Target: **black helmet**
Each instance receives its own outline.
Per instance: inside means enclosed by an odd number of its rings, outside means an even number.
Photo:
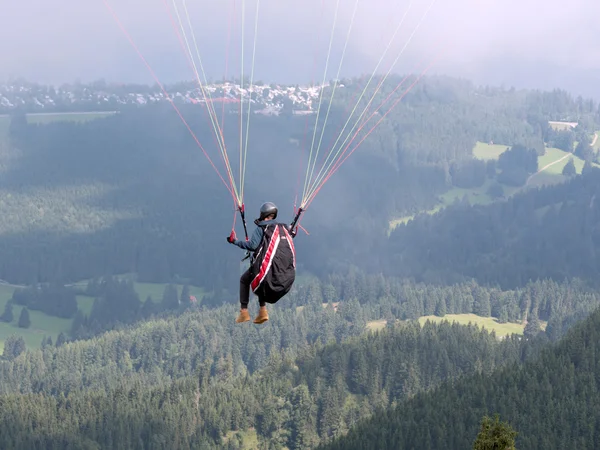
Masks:
[[[278,210],[275,204],[271,202],[266,202],[261,206],[260,211],[260,216],[259,220],[264,220],[264,218],[270,215],[273,215],[275,219],[277,216]]]

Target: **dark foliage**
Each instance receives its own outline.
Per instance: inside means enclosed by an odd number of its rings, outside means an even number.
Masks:
[[[425,443],[430,449],[461,449],[470,448],[477,433],[478,418],[485,414],[498,413],[517,431],[516,446],[519,450],[546,448],[566,448],[593,449],[599,447],[600,437],[596,424],[600,421],[600,411],[597,407],[600,398],[597,373],[600,373],[598,347],[600,340],[600,311],[596,311],[588,320],[577,326],[557,345],[542,352],[539,358],[525,363],[523,367],[508,366],[490,375],[475,375],[443,386],[431,393],[422,393],[390,410],[377,414],[326,449],[376,449],[419,448]]]

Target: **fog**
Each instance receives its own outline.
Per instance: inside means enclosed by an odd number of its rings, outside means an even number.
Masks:
[[[331,31],[336,24],[326,79],[336,77],[348,30],[352,26],[340,76],[372,73],[400,22],[402,23],[378,72],[387,72],[402,49],[406,46],[392,71],[397,72],[413,71],[420,60],[426,64],[435,59],[431,72],[469,78],[478,83],[548,89],[559,87],[578,94],[600,98],[597,80],[600,76],[600,41],[596,38],[600,4],[591,0],[573,0],[569,3],[555,0],[403,0],[399,2],[390,0],[260,0],[256,41],[255,80],[288,83],[320,82],[323,78]],[[4,4],[0,38],[3,42],[0,81],[21,77],[31,81],[56,84],[78,80],[85,81],[100,79],[117,82],[153,82],[152,78],[102,0],[83,1],[77,0],[28,0],[18,1],[1,0]],[[250,78],[257,0],[188,0],[186,4],[206,76],[214,79],[241,74],[242,8],[244,13],[244,75]],[[163,83],[194,78],[177,35],[179,12],[191,49],[195,52],[182,0],[107,0]]]

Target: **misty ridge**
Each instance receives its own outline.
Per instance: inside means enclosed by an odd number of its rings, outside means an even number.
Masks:
[[[600,441],[598,326],[600,319],[600,105],[597,88],[598,48],[593,38],[600,6],[580,0],[571,3],[462,0],[450,4],[441,0],[312,0],[293,4],[272,0],[142,2],[138,0],[46,3],[12,4],[0,36],[9,45],[0,72],[0,319],[0,449],[297,449],[378,448],[482,449],[597,448]],[[267,321],[250,321],[259,310],[258,296],[250,295],[249,320],[242,323],[241,276],[251,263],[231,241],[234,230],[241,243],[255,232],[264,201],[277,205],[277,220],[294,226],[294,285],[276,304],[267,303]],[[14,28],[27,22],[28,34]]]

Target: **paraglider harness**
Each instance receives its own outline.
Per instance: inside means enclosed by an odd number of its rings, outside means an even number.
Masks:
[[[295,227],[302,211],[300,208],[289,229],[286,224],[277,222],[265,223],[255,220],[255,224],[263,229],[263,237],[261,243],[253,254],[243,259],[250,257],[251,289],[253,293],[266,302],[272,304],[278,301],[290,291],[295,280],[296,270],[296,257],[293,239],[296,234]]]

